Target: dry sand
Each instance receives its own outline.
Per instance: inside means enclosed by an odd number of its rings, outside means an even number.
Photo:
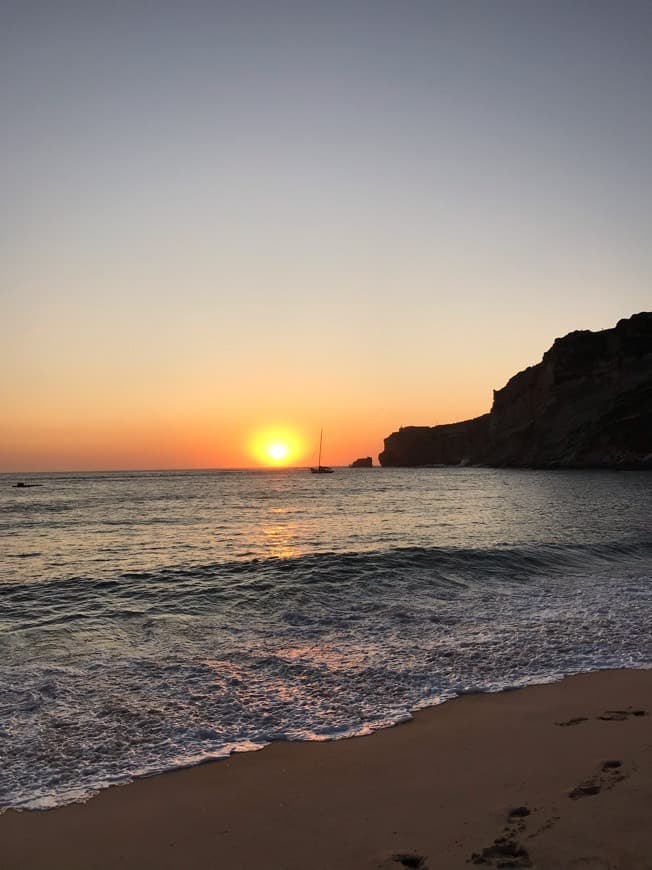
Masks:
[[[611,671],[569,678],[560,683],[494,695],[470,696],[418,713],[412,722],[365,737],[330,743],[277,743],[263,750],[109,789],[87,803],[43,812],[9,812],[0,817],[0,868],[225,868],[272,868],[276,870],[399,870],[403,868],[459,868],[477,866],[560,868],[652,868],[652,671]]]

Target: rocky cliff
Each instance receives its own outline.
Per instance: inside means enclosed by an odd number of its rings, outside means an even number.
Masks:
[[[601,467],[652,468],[652,313],[643,312],[621,321],[613,328],[598,332],[578,331],[556,340],[540,362],[515,375],[502,389],[495,391],[490,413],[472,420],[437,427],[405,427],[389,436],[378,459],[383,466],[408,466],[470,464],[522,467]]]

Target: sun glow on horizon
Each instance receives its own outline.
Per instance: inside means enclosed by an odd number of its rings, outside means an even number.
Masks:
[[[260,465],[276,467],[286,467],[298,463],[304,454],[304,446],[303,441],[297,433],[291,429],[286,427],[264,429],[254,434],[250,440],[250,452]]]
[[[280,462],[287,458],[290,451],[290,448],[288,444],[284,442],[275,441],[267,445],[266,450],[267,454],[272,460]]]

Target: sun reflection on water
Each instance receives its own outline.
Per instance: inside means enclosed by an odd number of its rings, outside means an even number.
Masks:
[[[301,554],[300,549],[296,546],[297,530],[293,524],[289,525],[283,524],[272,524],[262,528],[263,542],[268,557],[286,559],[296,557]]]

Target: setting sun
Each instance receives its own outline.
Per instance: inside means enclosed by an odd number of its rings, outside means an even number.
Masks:
[[[305,451],[303,441],[295,432],[288,428],[277,427],[265,429],[254,434],[250,440],[250,453],[260,465],[283,467],[299,463]]]
[[[274,442],[267,445],[266,452],[270,458],[276,461],[282,461],[287,457],[290,451],[288,444],[281,442]]]

